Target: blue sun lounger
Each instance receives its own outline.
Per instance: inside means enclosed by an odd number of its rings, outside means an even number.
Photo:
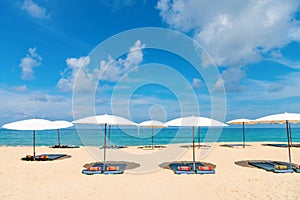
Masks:
[[[67,154],[40,154],[42,155],[38,155],[34,158],[37,160],[44,161],[51,161],[67,156]]]
[[[126,167],[126,164],[118,164],[106,163],[105,166],[105,171],[104,169],[103,174],[123,174],[124,171]]]
[[[84,174],[90,175],[99,174],[120,174],[124,173],[125,167],[126,169],[126,164],[119,164],[115,163],[115,164],[110,163],[106,163],[105,165],[105,169],[104,170],[103,163],[97,163],[91,166],[94,168],[93,170],[91,170],[87,169],[89,168],[82,170],[83,175]],[[99,170],[94,170],[94,169],[98,167],[99,167]]]
[[[109,149],[117,149],[126,148],[126,146],[112,145],[110,146],[108,146],[105,148]],[[103,149],[105,147],[102,146],[100,146],[100,149]]]
[[[219,145],[223,147],[228,147],[232,148],[237,147],[243,147],[244,145],[242,144],[221,144],[223,145]],[[246,144],[245,144],[245,148],[247,146],[251,146]]]
[[[99,170],[88,170],[88,168],[83,170],[82,169],[82,173],[87,175],[102,174],[103,172],[103,164],[101,163],[97,163],[91,166],[94,167],[99,167]]]
[[[280,147],[288,147],[288,145],[286,144],[281,143],[273,144],[269,143],[271,144],[263,144],[267,146]],[[300,147],[300,144],[292,144],[291,147]]]
[[[102,170],[97,171],[99,170],[94,171],[90,171],[86,169],[85,169],[81,171],[83,172],[81,173],[88,175],[101,174],[102,174]]]
[[[212,169],[205,170],[206,166],[202,163],[200,162],[196,162],[196,167],[195,165],[196,169],[196,174],[215,174],[215,170],[211,168]],[[193,163],[187,163],[191,168],[193,171]],[[202,169],[201,171],[200,167],[204,167],[203,171]]]
[[[300,168],[294,165],[292,165],[293,170],[297,173],[300,173]]]
[[[275,169],[276,164],[277,165],[281,165],[284,163],[276,162],[249,162],[247,163],[255,167],[263,169],[267,171],[271,171],[277,173],[292,173],[293,171],[293,169],[290,169],[288,165],[284,165],[287,166],[287,169]]]
[[[296,173],[300,173],[300,166],[295,164],[292,164],[292,168]],[[282,165],[286,165],[289,166],[290,164],[286,162],[280,162],[282,161],[278,162],[275,162]]]
[[[195,173],[189,165],[185,163],[170,163],[169,165],[172,170],[173,170],[175,174],[193,174]]]
[[[67,154],[42,154],[40,155],[36,155],[35,158],[36,161],[51,161],[67,156]],[[22,158],[22,160],[31,161],[35,160],[33,158],[33,156],[29,155],[28,155],[26,157]]]
[[[72,145],[59,145],[57,144],[51,147],[52,148],[80,148],[80,146]]]
[[[264,144],[267,146],[280,147],[287,147],[287,144]]]

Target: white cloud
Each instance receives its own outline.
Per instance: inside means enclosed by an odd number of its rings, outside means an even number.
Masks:
[[[58,95],[49,95],[45,93],[37,92],[36,92],[32,94],[28,97],[28,100],[38,102],[63,102],[67,100],[65,97]]]
[[[90,58],[88,57],[80,57],[79,59],[75,58],[68,58],[66,61],[68,66],[71,68],[75,69],[76,72],[79,69],[84,67],[90,63]]]
[[[28,55],[27,53],[26,57],[22,58],[20,63],[19,66],[20,66],[22,70],[21,77],[22,80],[32,80],[35,78],[34,73],[34,69],[35,67],[39,67],[41,64],[42,57],[37,54],[36,49],[37,48],[29,48],[28,51]]]
[[[134,67],[138,66],[143,60],[143,54],[142,49],[145,48],[145,44],[142,44],[140,40],[138,40],[130,49],[130,51],[127,56],[124,62],[124,65],[127,70]]]
[[[300,98],[297,91],[300,91],[300,72],[293,72],[283,76],[276,77],[276,80],[270,81],[265,80],[263,81],[259,80],[247,79],[243,80],[243,84],[247,85],[247,90],[244,90],[243,94],[238,95],[227,94],[231,97],[227,99],[227,107],[226,111],[228,119],[231,119],[243,117],[253,119],[274,113],[293,112],[300,112],[300,103],[299,105]]]
[[[101,80],[111,81],[115,81],[117,80],[119,76],[125,68],[124,69],[124,65],[122,65],[124,63],[122,59],[120,59],[117,61],[116,61],[109,55],[107,59],[107,61],[103,60],[100,63],[100,68]],[[120,65],[121,64],[121,67]]]
[[[88,57],[82,57],[78,58],[68,58],[66,61],[68,68],[62,73],[61,74],[62,78],[58,81],[57,86],[61,91],[67,92],[72,90],[76,77],[76,76],[80,70],[84,70],[86,66],[90,63],[90,58]],[[91,81],[93,80],[81,80],[82,82],[81,86],[82,85],[87,82]],[[87,78],[89,77],[83,76],[85,77],[79,76],[78,77],[82,79]]]
[[[29,98],[30,101],[41,102],[48,102],[48,99],[46,95],[42,93],[38,93],[40,94],[36,94],[30,97]]]
[[[130,49],[125,59],[121,59],[121,58],[116,61],[110,56],[108,56],[108,60],[106,61],[102,60],[100,64],[100,69],[99,73],[101,74],[101,80],[109,81],[113,82],[116,81],[129,70],[134,68],[138,66],[143,60],[143,54],[142,49],[146,47],[144,43],[143,45],[139,39]]]
[[[280,100],[285,100],[289,98],[299,98],[299,96],[297,92],[294,91],[300,91],[300,72],[293,72],[286,75],[277,77],[276,80],[270,81],[266,81],[249,79],[245,79],[244,81],[247,86],[247,90],[245,91],[243,95],[237,95],[235,98],[242,100],[245,102],[253,101],[256,100],[262,102],[270,101],[274,102]],[[293,101],[289,102],[285,102],[283,106],[287,106],[291,103],[293,103]],[[299,100],[295,100],[296,103]]]
[[[81,84],[76,84],[76,91],[82,91],[80,92],[90,91],[93,86],[97,85],[100,77],[101,81],[115,82],[122,76],[126,74],[126,72],[138,66],[143,60],[143,55],[142,50],[145,46],[145,44],[142,44],[139,39],[130,49],[125,59],[114,60],[109,54],[107,60],[102,60],[99,64],[99,68],[90,69],[87,67],[90,62],[90,57],[68,58],[67,61],[68,68],[61,74],[62,78],[58,81],[57,86],[61,91],[72,91],[75,81]]]
[[[296,61],[290,60],[283,58],[271,58],[268,60],[275,62],[281,63],[281,64],[297,70],[300,69],[300,61]]]
[[[295,40],[296,41],[300,42],[300,28],[298,27],[294,27],[296,28],[291,29],[289,33],[289,37]]]
[[[46,18],[50,17],[49,16],[49,14],[47,14],[46,9],[40,6],[36,3],[31,0],[24,0],[22,7],[22,9],[27,11],[32,17],[41,19]]]
[[[68,120],[72,120],[72,103],[71,99],[66,98],[62,96],[56,95],[51,95],[47,92],[41,91],[31,91],[27,89],[26,92],[15,92],[10,89],[5,90],[4,88],[0,89],[1,102],[0,107],[1,111],[0,118],[1,123],[10,122],[23,119],[30,118],[46,118],[52,120],[63,119]]]
[[[273,49],[280,48],[287,44],[293,40],[299,40],[300,27],[299,22],[294,19],[294,15],[300,7],[300,2],[297,0],[290,0],[286,1],[276,0],[254,1],[248,0],[243,1],[229,0],[216,3],[208,0],[160,0],[157,5],[163,20],[173,28],[181,31],[194,33],[194,38],[204,46],[218,66],[239,66],[258,61],[262,59],[262,55],[272,51]]]
[[[26,92],[27,90],[27,86],[23,85],[19,86],[13,86],[12,89],[13,91],[18,92]]]
[[[285,87],[286,86],[282,83],[273,83],[269,85],[268,91],[271,92],[277,92],[282,91]]]
[[[223,89],[224,87],[225,85],[225,90],[228,92],[239,92],[243,90],[242,86],[240,86],[240,81],[246,76],[244,71],[241,69],[237,67],[232,67],[223,71],[221,75],[221,78],[218,79],[215,85],[214,91],[219,92],[224,92]],[[223,87],[223,83],[224,85]]]
[[[67,92],[72,90],[73,84],[73,79],[71,78],[60,78],[56,86],[58,89],[64,92]]]
[[[203,84],[203,83],[200,79],[196,78],[194,78],[192,83],[192,87],[194,88],[198,88],[202,86]]]

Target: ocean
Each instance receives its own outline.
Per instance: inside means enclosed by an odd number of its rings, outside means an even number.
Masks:
[[[110,137],[107,141],[108,145],[136,146],[143,145],[151,145],[152,137],[152,128],[123,128],[123,129],[112,127],[110,131],[107,129],[107,137]],[[61,145],[68,145],[103,146],[103,139],[104,133],[103,129],[77,129],[74,128],[70,129],[64,129],[60,130]],[[242,128],[225,128],[221,129],[211,128],[201,128],[200,133],[200,142],[242,142]],[[164,129],[154,129],[154,144],[163,144],[163,145],[175,143],[192,143],[192,128],[185,128],[181,129],[177,128],[166,128]],[[245,134],[246,142],[287,142],[286,130],[285,128],[245,128]],[[32,131],[20,131],[0,129],[0,146],[31,146],[33,142],[33,136]],[[36,146],[52,146],[59,143],[58,142],[57,130],[36,131]],[[300,128],[292,128],[292,142],[300,142]],[[198,129],[195,129],[195,142],[199,142],[198,133]]]

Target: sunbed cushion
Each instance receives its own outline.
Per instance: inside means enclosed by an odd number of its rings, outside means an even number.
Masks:
[[[212,166],[199,166],[199,168],[198,169],[202,171],[211,171],[212,170]]]
[[[106,171],[117,171],[121,168],[118,166],[107,166],[106,169]]]
[[[185,171],[190,171],[191,169],[191,167],[189,166],[178,166],[178,170]]]
[[[39,159],[45,160],[48,159],[48,156],[46,155],[41,155],[40,154]]]
[[[288,166],[284,165],[276,165],[273,167],[277,170],[284,170],[288,169]]]
[[[88,166],[87,169],[89,171],[100,171],[101,169],[101,167],[96,167]]]

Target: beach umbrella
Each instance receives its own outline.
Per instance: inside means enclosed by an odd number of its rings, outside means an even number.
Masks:
[[[239,119],[235,119],[227,122],[227,124],[241,124],[242,126],[243,142],[243,148],[245,148],[245,135],[244,126],[245,124],[249,124],[252,123],[252,120],[243,118]]]
[[[291,145],[290,140],[291,142],[291,132],[289,126],[290,123],[300,123],[300,114],[296,113],[288,113],[286,112],[282,114],[276,114],[270,115],[263,117],[257,119],[252,122],[255,123],[264,123],[277,124],[275,123],[281,124],[285,124],[286,126],[286,131],[288,143],[288,146],[289,162],[291,168],[291,153],[290,149]]]
[[[162,122],[155,120],[147,120],[149,121],[140,122],[142,123],[138,124],[138,126],[148,127],[152,128],[152,150],[154,146],[153,147],[154,139],[154,128],[165,128],[168,126]]]
[[[35,154],[36,156],[35,147],[36,140],[35,137],[36,131],[41,130],[49,130],[54,129],[51,121],[43,119],[26,119],[28,120],[23,120],[10,123],[6,124],[3,125],[2,128],[14,130],[22,130],[33,131],[33,158],[35,161]]]
[[[54,120],[52,124],[53,128],[53,129],[57,129],[58,139],[58,144],[59,148],[61,146],[60,143],[60,129],[68,128],[73,126],[73,124],[67,121],[63,120],[56,120],[55,122]]]
[[[190,116],[191,117],[187,117],[177,118],[167,122],[166,125],[169,126],[188,127],[192,127],[192,139],[193,157],[193,169],[196,170],[195,155],[195,147],[194,132],[194,128],[197,127],[214,127],[212,126],[218,127],[223,126],[227,126],[227,125],[219,121],[209,118],[204,117]]]
[[[103,115],[99,115],[87,117],[76,120],[71,123],[76,124],[91,124],[104,125],[104,152],[103,165],[105,168],[106,156],[106,136],[107,126],[111,125],[115,125],[132,126],[136,126],[137,124],[125,118],[118,116],[105,114]]]

